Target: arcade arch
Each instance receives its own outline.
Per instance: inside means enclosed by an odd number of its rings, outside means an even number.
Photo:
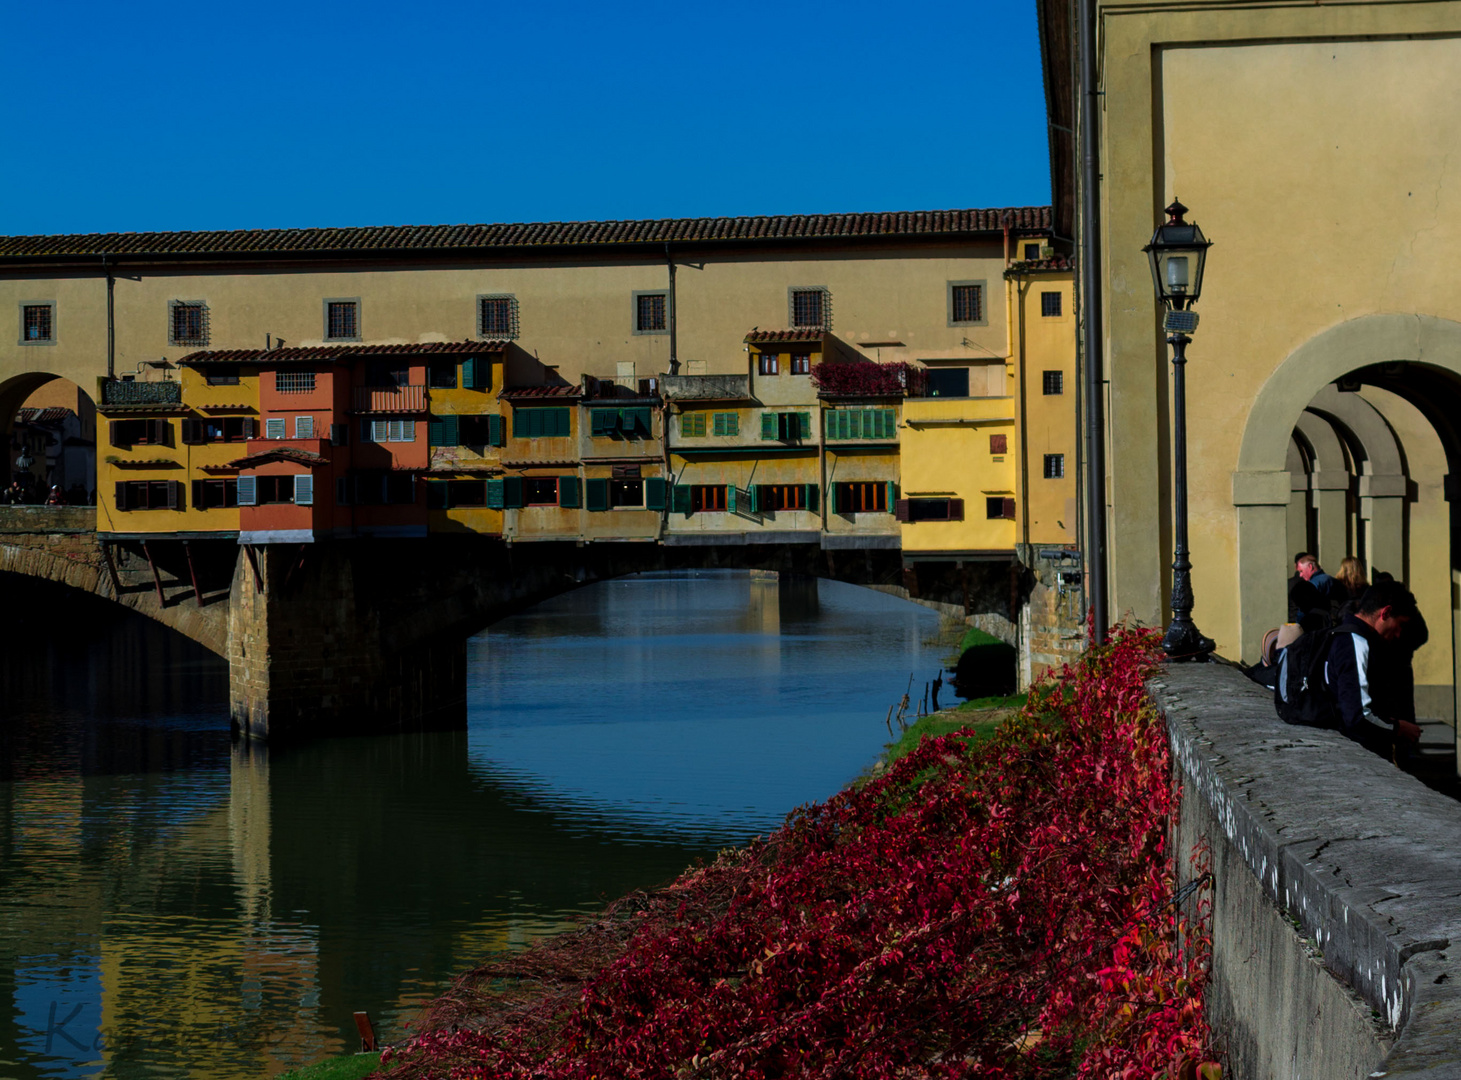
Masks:
[[[73,381],[45,372],[26,372],[0,383],[0,429],[6,450],[2,487],[7,488],[14,482],[20,482],[27,502],[42,502],[53,485],[61,488],[70,504],[93,502],[96,484],[96,408],[92,397]]]

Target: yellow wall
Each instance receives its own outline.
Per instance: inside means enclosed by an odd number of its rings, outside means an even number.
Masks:
[[[1010,283],[1018,314],[1016,325],[1018,365],[1016,379],[1022,397],[1020,446],[1029,468],[1021,470],[1022,491],[1016,508],[1021,520],[1020,542],[1038,545],[1071,545],[1077,543],[1077,487],[1078,467],[1076,411],[1075,319],[1073,311],[1073,275],[1069,272],[1037,272]],[[1044,478],[1044,459],[1047,454],[1063,455],[1064,477],[1057,479]],[[1060,316],[1042,315],[1042,293],[1055,292],[1062,298]],[[1062,374],[1062,393],[1045,395],[1043,375],[1051,370]]]
[[[901,544],[905,552],[1013,550],[1016,540],[1016,521],[986,518],[986,498],[1016,496],[1017,452],[1014,397],[909,399],[904,405],[901,435],[902,484],[901,498],[953,496],[964,500],[964,521],[903,523]],[[990,450],[990,434],[1008,435],[1009,450],[999,462]]]

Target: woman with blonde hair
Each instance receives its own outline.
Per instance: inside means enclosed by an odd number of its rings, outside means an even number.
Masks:
[[[1340,599],[1358,600],[1369,586],[1362,560],[1356,557],[1350,556],[1342,560],[1336,579],[1347,591],[1349,597]]]

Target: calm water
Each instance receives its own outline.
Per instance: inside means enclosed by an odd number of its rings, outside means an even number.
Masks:
[[[328,741],[278,754],[230,744],[226,721],[227,670],[222,661],[148,622],[92,601],[0,580],[0,604],[12,629],[0,659],[0,1079],[79,1076],[259,1078],[356,1045],[350,1013],[365,1008],[389,1038],[456,974],[490,951],[530,943],[628,890],[663,883],[696,858],[774,827],[793,806],[829,796],[870,763],[886,739],[885,713],[916,671],[919,685],[939,670],[938,619],[917,606],[836,582],[772,582],[735,574],[645,576],[587,588],[496,626],[469,641],[469,730],[458,733]]]

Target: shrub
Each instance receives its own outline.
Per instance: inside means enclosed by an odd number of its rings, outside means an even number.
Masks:
[[[921,384],[923,370],[911,364],[900,362],[883,364],[870,361],[827,361],[814,366],[811,371],[811,381],[821,394],[832,396],[863,397],[888,396],[902,396],[906,392],[914,393]]]

